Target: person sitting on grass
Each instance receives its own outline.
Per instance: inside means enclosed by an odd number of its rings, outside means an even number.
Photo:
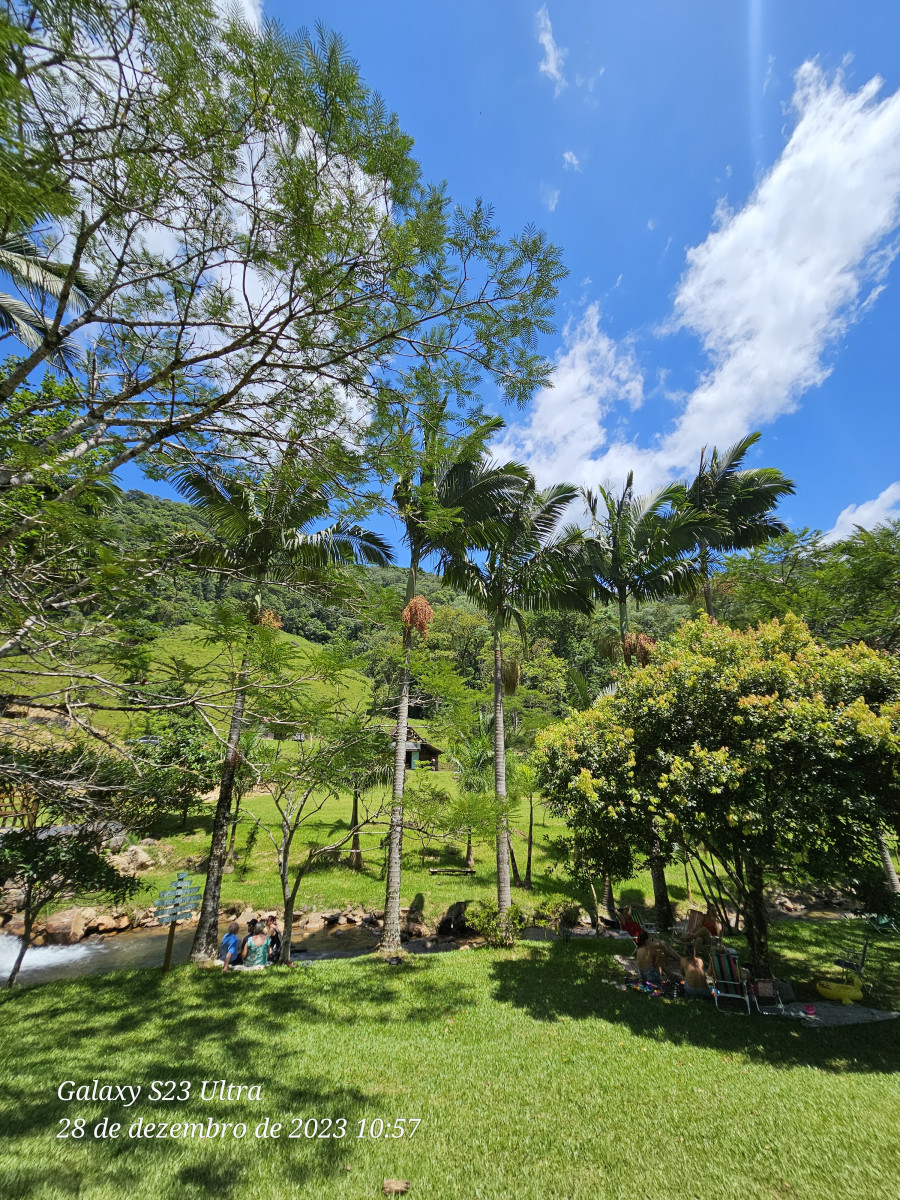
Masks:
[[[271,940],[264,930],[257,924],[254,931],[245,941],[242,951],[244,966],[251,969],[260,969],[265,967],[268,963],[269,948]]]
[[[635,957],[642,981],[658,985],[662,983],[662,976],[670,973],[681,960],[664,941],[652,939],[646,930],[641,930],[636,939],[637,948]]]
[[[227,932],[222,941],[219,957],[224,965],[222,970],[226,973],[230,966],[234,967],[240,959],[240,945],[238,937],[239,927],[238,922],[233,921],[229,924]]]
[[[281,936],[277,924],[277,920],[274,913],[268,915],[266,919],[265,931],[270,940],[270,947],[269,954],[271,963],[277,962],[279,958],[281,949]]]
[[[696,941],[688,954],[680,959],[685,981],[685,995],[690,998],[710,998],[711,994],[707,979],[704,962],[700,954],[700,943]]]

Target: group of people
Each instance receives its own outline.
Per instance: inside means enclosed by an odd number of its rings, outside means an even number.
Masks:
[[[266,918],[253,918],[248,922],[247,935],[239,941],[239,924],[236,920],[231,922],[221,944],[219,958],[222,963],[224,973],[233,968],[262,969],[270,963],[278,961],[281,949],[281,937],[275,915],[270,913]]]
[[[709,998],[711,994],[702,953],[703,948],[711,946],[713,938],[719,938],[722,927],[711,905],[693,936],[693,941],[682,956],[664,941],[652,938],[649,933],[635,922],[630,909],[619,910],[619,923],[636,941],[635,959],[642,982],[659,986],[666,980],[684,981],[685,996],[696,998]]]

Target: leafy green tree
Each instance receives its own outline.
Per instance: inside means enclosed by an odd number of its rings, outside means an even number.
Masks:
[[[795,484],[776,468],[747,468],[742,465],[751,449],[760,441],[761,432],[753,432],[723,452],[714,447],[710,454],[705,446],[701,451],[699,469],[693,480],[683,485],[681,494],[675,501],[676,507],[688,513],[702,514],[711,521],[711,528],[699,535],[699,572],[707,615],[715,617],[710,580],[711,571],[722,552],[741,550],[760,545],[788,532],[786,525],[772,514],[781,497],[794,494]]]
[[[455,207],[442,190],[425,184],[395,115],[366,87],[339,36],[288,35],[270,21],[258,30],[207,0],[88,0],[78,5],[11,0],[1,29],[12,85],[0,88],[0,130],[17,130],[2,146],[15,178],[59,180],[64,203],[42,206],[2,190],[20,220],[55,211],[59,241],[72,247],[60,294],[37,344],[0,373],[0,404],[42,371],[63,344],[89,344],[90,361],[71,376],[80,393],[76,412],[54,438],[42,438],[0,466],[0,497],[22,485],[43,485],[42,504],[69,498],[134,459],[157,476],[186,461],[254,459],[302,420],[308,447],[340,469],[357,469],[358,411],[390,401],[402,365],[417,359],[457,375],[479,372],[494,376],[505,398],[520,403],[547,373],[532,349],[534,334],[548,329],[556,283],[564,273],[557,250],[532,228],[509,240],[502,237],[487,206]],[[41,511],[20,513],[10,500],[1,544],[40,523]],[[77,478],[60,481],[60,466],[92,450],[92,465]],[[79,277],[91,280],[89,303],[77,314],[69,300]],[[76,444],[63,454],[58,444],[72,437]]]
[[[766,877],[852,881],[859,887],[880,873],[883,827],[895,825],[900,811],[900,663],[861,645],[832,650],[816,642],[801,621],[792,617],[741,633],[703,621],[687,624],[660,647],[647,668],[621,677],[616,692],[539,738],[539,783],[556,811],[566,816],[580,861],[606,871],[617,858],[619,879],[645,844],[647,827],[655,821],[668,847],[676,843],[711,857],[721,871],[729,896],[742,917],[754,970],[768,970],[768,921],[764,895]]]
[[[541,491],[530,477],[510,498],[501,515],[500,526],[482,562],[456,556],[448,564],[446,576],[453,583],[464,588],[472,601],[488,615],[492,626],[493,654],[493,732],[494,790],[499,814],[497,828],[497,870],[498,904],[502,914],[511,904],[504,709],[504,694],[518,683],[518,666],[504,662],[503,633],[514,624],[524,640],[528,640],[524,613],[545,608],[589,612],[592,608],[591,589],[584,571],[582,532],[575,526],[558,527],[562,516],[578,493],[574,486],[563,484]]]
[[[391,560],[390,550],[378,536],[345,521],[315,532],[308,527],[326,517],[333,500],[328,491],[307,482],[296,463],[286,459],[268,474],[254,478],[236,478],[219,473],[185,472],[178,477],[180,490],[190,498],[216,537],[195,535],[183,541],[199,568],[246,579],[255,585],[248,614],[251,627],[277,623],[276,618],[262,607],[262,586],[266,581],[298,586],[323,585],[331,568],[361,562],[384,564]],[[233,702],[213,826],[206,885],[191,957],[197,961],[216,954],[219,900],[226,849],[226,837],[249,683],[250,655],[249,644],[241,656],[234,683]]]

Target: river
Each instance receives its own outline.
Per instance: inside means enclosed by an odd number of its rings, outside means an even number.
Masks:
[[[121,970],[162,967],[168,928],[154,928],[131,931],[103,937],[97,935],[71,946],[53,946],[31,947],[26,953],[17,981],[24,986]],[[372,951],[377,941],[377,935],[366,929],[351,926],[331,928],[292,939],[292,958],[298,962],[337,957],[348,957]],[[20,939],[7,935],[0,935],[0,987],[7,978],[19,949]],[[193,925],[176,930],[172,960],[174,966],[188,961],[195,930]]]

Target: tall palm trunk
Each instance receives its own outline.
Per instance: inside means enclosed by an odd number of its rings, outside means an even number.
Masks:
[[[699,541],[700,557],[700,570],[702,582],[702,588],[707,615],[713,620],[715,616],[710,581],[709,558],[709,548],[707,543],[702,537]]]
[[[228,828],[232,805],[235,775],[239,761],[239,742],[246,699],[246,689],[249,667],[248,658],[246,654],[242,661],[237,681],[231,722],[221,776],[219,794],[214,819],[206,881],[198,924],[191,952],[191,961],[197,962],[215,958],[218,948],[218,918],[222,876],[226,858]]]
[[[358,813],[359,801],[359,788],[353,788],[353,802],[351,820],[351,826],[354,830],[351,846],[351,850],[349,858],[349,865],[351,869],[358,870],[362,869],[362,858],[359,832],[357,827],[359,823]]]
[[[508,817],[506,813],[506,770],[502,667],[502,645],[500,631],[498,627],[494,634],[494,773],[495,795],[499,811],[496,844],[498,909],[502,915],[511,905]]]
[[[623,656],[626,660],[626,665],[630,665],[630,657],[626,655],[625,648],[626,638],[629,630],[629,626],[627,606],[627,592],[620,588],[618,592],[618,610],[620,634],[620,638],[622,646]]]
[[[400,949],[400,899],[406,743],[408,736],[408,720],[410,685],[410,658],[412,642],[412,630],[404,627],[403,640],[403,661],[400,696],[398,708],[392,793],[392,803],[389,822],[384,925],[381,946],[383,950],[394,953]],[[417,573],[417,558],[413,555],[407,579],[406,604],[410,603],[416,593]]]

